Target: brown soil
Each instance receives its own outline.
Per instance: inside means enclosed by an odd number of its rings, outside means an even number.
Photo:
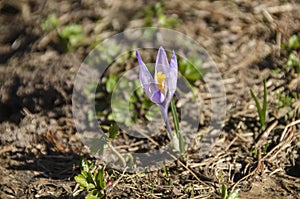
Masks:
[[[300,4],[296,1],[265,0],[261,1],[198,1],[194,0],[186,1],[173,0],[164,2],[164,14],[180,21],[171,28],[189,36],[201,44],[213,58],[222,75],[226,90],[227,106],[226,122],[221,134],[212,151],[203,159],[199,159],[197,146],[187,151],[187,162],[177,162],[167,167],[169,176],[165,176],[163,169],[143,174],[122,174],[122,171],[106,169],[106,180],[114,182],[113,186],[106,191],[106,198],[221,198],[219,190],[223,183],[231,190],[240,188],[240,198],[300,198],[300,135],[299,131],[300,107],[300,79],[298,74],[284,67],[287,55],[280,47],[282,43],[286,43],[289,37],[300,32]],[[79,173],[78,162],[82,156],[92,160],[77,135],[73,121],[71,101],[74,79],[81,63],[96,43],[127,29],[147,26],[144,18],[146,6],[155,5],[155,1],[102,1],[83,0],[73,1],[1,0],[0,5],[0,93],[0,198],[84,198],[84,193],[73,197],[76,184],[73,177]],[[67,53],[61,45],[57,35],[57,30],[42,31],[41,22],[50,14],[58,15],[60,27],[73,23],[82,25],[86,39]],[[262,100],[263,78],[267,78],[268,98],[268,111],[267,130],[263,132],[259,131],[259,123],[255,104],[248,91],[251,87]],[[276,104],[276,92],[297,95],[288,105],[278,108]],[[199,135],[207,130],[205,121],[199,130]],[[259,149],[257,157],[251,152],[254,146]],[[269,146],[264,154],[263,149],[267,142]],[[158,25],[154,15],[153,26]],[[276,68],[282,69],[274,74]]]

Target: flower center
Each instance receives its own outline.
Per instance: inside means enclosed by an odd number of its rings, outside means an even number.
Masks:
[[[158,89],[164,94],[165,90],[166,75],[165,74],[161,72],[157,72],[156,76],[158,85]]]

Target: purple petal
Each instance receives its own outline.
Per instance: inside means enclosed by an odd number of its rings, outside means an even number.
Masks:
[[[178,70],[178,66],[177,59],[175,52],[173,51],[171,60],[170,61],[170,67],[176,69],[174,70]]]
[[[160,90],[157,90],[157,91],[153,93],[154,94],[150,97],[151,101],[152,101],[157,104],[161,104],[163,103],[165,99],[165,95],[163,94],[162,93]]]
[[[152,85],[155,85],[155,82],[152,76],[146,66],[142,60],[142,59],[137,50],[136,53],[136,57],[137,57],[140,68],[139,78],[140,80],[141,85],[148,96],[151,97],[154,92],[158,90]]]
[[[149,83],[151,84],[146,84],[142,85],[144,91],[148,96],[150,99],[152,95],[159,90],[156,84],[154,83]]]
[[[170,62],[170,66],[168,70],[167,77],[167,83],[169,91],[169,95],[168,97],[172,98],[172,97],[176,90],[177,86],[178,71],[178,67],[176,55],[174,51],[173,50],[173,54]]]
[[[156,59],[155,70],[155,74],[157,74],[157,72],[161,72],[165,74],[167,74],[168,68],[169,68],[169,64],[167,56],[165,51],[163,47],[160,47],[158,51],[157,57]],[[155,79],[156,81],[156,77],[155,75]]]

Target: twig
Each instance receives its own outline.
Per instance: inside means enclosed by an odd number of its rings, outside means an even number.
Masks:
[[[139,129],[135,128],[137,127],[133,127],[134,130],[146,138],[155,145],[158,146],[160,146],[157,142],[145,133],[141,131],[143,130]]]
[[[107,144],[114,154],[118,157],[121,162],[123,167],[126,166],[126,162],[122,155],[113,147],[109,141],[108,140]]]
[[[267,11],[272,14],[274,14],[282,12],[289,12],[295,9],[294,8],[291,4],[287,4],[285,5],[277,6],[269,7],[268,6]]]
[[[199,179],[199,177],[194,173],[196,172],[194,172],[187,166],[173,155],[169,153],[167,154],[171,156],[169,157],[172,157],[175,161],[176,159],[181,166],[182,166],[188,171],[195,177],[197,181],[207,186],[210,186],[206,184],[206,183]],[[202,176],[208,180],[212,180],[208,178],[209,177],[204,176]]]
[[[297,120],[287,125],[284,130],[281,136],[280,141],[282,141],[283,140],[286,133],[289,127],[299,124],[300,124],[300,119],[298,120]]]
[[[4,146],[4,148],[0,149],[0,155],[7,152],[12,151],[14,149],[13,146],[9,146],[11,145],[7,146]]]
[[[268,157],[271,156],[268,160],[270,161],[274,157],[282,150],[283,150],[282,146],[292,141],[293,133],[293,131],[289,128],[300,123],[300,120],[297,120],[287,125],[284,129],[284,130],[281,135],[280,141],[281,142],[277,145],[270,151],[264,156],[262,160],[264,160]],[[282,141],[285,139],[285,142]]]
[[[128,167],[125,167],[122,174],[121,175],[113,184],[112,186],[107,189],[107,192],[111,191],[119,182],[124,175]]]
[[[289,128],[300,123],[300,120],[297,120],[287,125],[281,134],[280,143],[277,145],[262,158],[261,157],[261,150],[259,147],[258,152],[258,156],[257,165],[255,169],[247,175],[242,178],[236,182],[232,188],[233,191],[237,185],[242,181],[253,175],[257,172],[259,168],[263,166],[263,164],[262,164],[267,157],[271,155],[275,150],[277,152],[267,160],[271,160],[274,157],[284,148],[281,147],[285,144],[286,144],[291,141],[293,136],[293,131]],[[275,127],[275,123],[274,123],[265,131],[270,131]],[[285,142],[281,142],[284,140],[285,137]],[[287,132],[289,134],[286,136]]]

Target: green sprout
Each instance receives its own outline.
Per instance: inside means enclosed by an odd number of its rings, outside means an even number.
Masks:
[[[75,180],[80,186],[80,190],[78,191],[87,191],[88,193],[85,197],[85,199],[99,199],[104,197],[105,195],[106,182],[104,176],[104,168],[98,169],[94,164],[83,158],[80,163],[80,165],[81,173],[76,176],[75,175]]]
[[[47,18],[46,18],[42,20],[41,25],[42,30],[45,31],[49,31],[53,30],[57,28],[59,24],[59,20],[57,16],[54,14],[49,15]]]
[[[256,95],[254,93],[252,89],[250,89],[250,91],[251,95],[255,102],[259,117],[260,121],[261,129],[264,130],[265,128],[266,119],[267,113],[267,94],[266,79],[264,79],[264,88],[263,103],[261,108],[261,106]]]
[[[162,163],[163,172],[165,177],[168,178],[169,178],[169,174],[167,169],[165,165],[163,164]]]
[[[173,185],[173,183],[171,179],[170,180],[170,175],[167,168],[163,163],[162,166],[162,167],[165,178],[167,180],[167,184],[163,187],[172,187]]]
[[[239,196],[238,195],[239,189],[233,190],[230,194],[229,192],[229,196],[228,193],[227,186],[224,184],[223,184],[220,190],[221,195],[222,199],[239,199]]]

